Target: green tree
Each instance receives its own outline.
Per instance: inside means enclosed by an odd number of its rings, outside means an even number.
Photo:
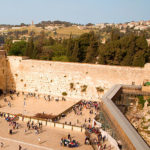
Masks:
[[[136,54],[134,56],[133,60],[133,64],[131,65],[135,66],[139,66],[143,67],[145,63],[144,52],[143,51],[140,51],[136,52]]]
[[[9,51],[13,43],[12,44],[12,39],[9,38],[5,40],[4,48],[9,54]]]
[[[49,37],[49,45],[54,45],[55,44],[55,40],[51,37]]]
[[[79,37],[78,42],[79,47],[78,56],[78,62],[84,62],[85,61],[87,49],[90,44],[90,37],[89,33],[84,33],[86,34],[83,34]]]
[[[123,35],[123,33],[120,33],[119,29],[113,29],[111,33],[111,41],[119,40]]]
[[[70,37],[68,41],[67,42],[67,49],[66,54],[68,58],[71,58],[74,46],[74,43],[72,38],[72,34],[70,34]]]
[[[85,62],[90,63],[95,63],[96,61],[97,51],[98,47],[98,43],[96,42],[91,42],[89,47],[87,48],[86,59],[85,57]]]
[[[41,54],[40,52],[39,58],[41,59],[52,60],[52,58],[54,55],[54,50],[50,47],[52,46],[44,46],[42,52]]]
[[[19,41],[21,42],[16,42],[12,44],[10,49],[8,53],[10,55],[20,56],[24,56],[25,54],[26,48],[26,44],[28,44],[24,41]]]
[[[71,61],[76,62],[78,62],[78,55],[79,47],[78,42],[79,41],[75,42],[75,44],[72,55],[71,60]]]
[[[33,38],[32,36],[29,40],[29,42],[27,44],[26,53],[25,51],[26,56],[31,57],[29,58],[33,58],[35,54],[34,51],[34,45]]]

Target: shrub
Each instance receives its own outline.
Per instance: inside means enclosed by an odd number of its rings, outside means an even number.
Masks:
[[[88,85],[85,85],[81,86],[81,92],[86,92],[87,86]]]
[[[62,92],[63,97],[64,96],[67,96],[67,93],[66,92]]]
[[[53,119],[57,116],[49,114],[48,114],[38,113],[33,117],[44,119]]]
[[[96,87],[97,92],[104,92],[104,89],[101,87]]]
[[[56,61],[69,62],[69,60],[67,56],[56,56],[51,58],[53,59],[51,60]]]
[[[73,89],[74,87],[74,83],[70,83],[70,89]]]
[[[150,106],[150,98],[146,100],[148,101],[148,106]]]
[[[146,101],[146,99],[145,101],[143,96],[138,96],[139,102],[139,103],[142,107],[143,108]]]

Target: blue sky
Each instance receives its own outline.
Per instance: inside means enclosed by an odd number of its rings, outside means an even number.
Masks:
[[[43,20],[43,21],[52,20],[58,20],[67,21],[84,24],[91,22],[94,23],[115,23],[131,21],[148,20],[150,20],[150,0],[0,0],[0,24],[19,24],[23,22],[24,23],[31,23],[32,19],[35,23],[37,23]]]

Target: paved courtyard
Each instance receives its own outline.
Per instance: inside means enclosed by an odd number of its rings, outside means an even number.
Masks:
[[[60,141],[62,137],[67,137],[67,136],[70,132],[71,137],[76,140],[80,143],[80,146],[78,148],[74,148],[72,149],[79,150],[92,150],[92,147],[88,145],[84,145],[85,134],[80,132],[76,132],[68,130],[56,128],[44,127],[44,125],[41,133],[37,135],[33,130],[28,131],[25,133],[24,131],[26,127],[26,124],[22,122],[18,122],[22,125],[21,126],[19,129],[15,129],[14,132],[16,132],[12,135],[8,134],[9,129],[11,128],[8,123],[7,121],[6,121],[2,118],[0,118],[0,142],[3,142],[4,144],[4,148],[2,149],[9,150],[18,150],[18,146],[21,145],[23,149],[24,150],[52,150],[50,149],[57,150],[66,150],[71,148],[61,147],[60,145]],[[40,137],[40,143],[39,140],[38,140]]]
[[[67,116],[63,118],[60,118],[62,119],[58,121],[61,123],[65,123],[66,122],[68,124],[71,122],[72,125],[83,126],[84,124],[88,126],[90,124],[92,124],[92,120],[95,118],[95,114],[96,112],[93,108],[92,111],[93,109],[93,114],[90,114],[90,109],[83,108],[82,112],[81,110],[82,114],[83,115],[78,114],[80,115],[75,114],[74,111],[71,111],[71,113],[67,114]],[[89,119],[90,117],[91,121],[89,123]]]
[[[5,112],[15,114],[21,114],[29,116],[34,116],[38,113],[42,113],[54,115],[58,115],[75,104],[75,105],[72,109],[72,111],[67,114],[63,119],[63,117],[58,121],[61,123],[65,123],[69,124],[71,121],[71,125],[83,126],[84,125],[89,126],[87,125],[92,125],[92,121],[96,115],[99,111],[99,105],[97,102],[83,101],[76,105],[78,101],[73,99],[64,101],[59,97],[48,99],[48,96],[40,95],[33,96],[25,94],[21,94],[17,96],[16,94],[12,95],[7,94],[9,95],[5,96],[0,96],[0,112]],[[84,144],[85,140],[85,133],[77,131],[73,131],[54,127],[48,127],[44,126],[40,134],[36,134],[34,130],[27,130],[26,123],[22,122],[18,122],[20,125],[19,129],[13,130],[14,134],[12,135],[9,134],[10,129],[13,127],[8,125],[10,124],[3,118],[0,118],[0,142],[4,143],[3,149],[8,150],[18,150],[18,146],[21,145],[23,149],[21,150],[58,150],[71,149],[69,148],[60,146],[60,142],[61,138],[67,139],[67,135],[70,134],[73,140],[77,140],[81,145],[77,148],[72,148],[78,150],[89,150],[93,149],[92,146]],[[103,143],[107,145],[107,147],[111,145],[109,140]],[[96,134],[94,139],[98,139],[97,138]],[[116,148],[112,148],[112,150],[114,149]]]
[[[38,113],[42,113],[44,112],[46,114],[57,115],[61,113],[79,101],[75,100],[70,100],[62,101],[62,98],[59,98],[59,101],[57,101],[54,99],[49,100],[51,101],[45,100],[43,95],[39,95],[41,96],[39,98],[31,96],[25,97],[27,96],[20,94],[18,97],[15,93],[13,96],[12,94],[13,100],[11,100],[10,95],[8,95],[5,97],[7,100],[7,102],[4,101],[4,96],[1,96],[0,99],[0,104],[1,108],[0,109],[1,112],[5,112],[15,114],[21,114],[29,116],[33,116]],[[11,103],[11,107],[9,106],[9,102]],[[58,98],[57,96],[56,98]]]

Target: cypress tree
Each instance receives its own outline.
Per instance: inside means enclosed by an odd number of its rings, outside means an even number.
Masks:
[[[86,57],[85,62],[90,63],[95,63],[97,54],[98,43],[96,42],[91,42],[89,47],[87,49]]]
[[[27,45],[26,54],[25,52],[26,56],[27,56],[31,58],[33,57],[34,49],[33,37],[32,36]]]
[[[79,46],[78,42],[75,42],[75,44],[72,55],[71,60],[71,61],[76,62],[78,62],[78,56]]]

